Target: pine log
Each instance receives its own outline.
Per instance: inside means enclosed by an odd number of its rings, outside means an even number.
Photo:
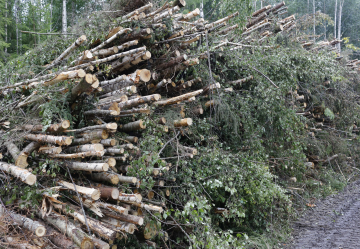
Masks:
[[[77,133],[77,135],[78,137],[89,138],[93,140],[100,139],[107,139],[109,136],[109,132],[105,129],[92,129],[90,130],[86,130],[81,133]],[[112,127],[114,127],[113,125]]]
[[[125,215],[126,214],[112,214],[112,213],[108,211],[104,211],[104,213],[107,217],[111,217],[111,218],[126,222],[141,226],[141,224],[142,226],[144,221],[142,217],[137,216],[129,214]]]
[[[87,216],[86,217],[80,212],[79,212],[77,207],[73,205],[69,204],[53,204],[54,207],[59,210],[68,215],[69,215],[84,225],[88,225],[91,230],[97,234],[102,238],[104,238],[108,240],[114,240],[116,237],[117,232],[116,231],[109,228],[101,222]]]
[[[78,60],[71,62],[71,64],[74,63],[76,63],[76,65],[79,65],[87,62],[94,58],[93,54],[88,50],[84,50],[86,51],[83,51],[81,56],[80,56]]]
[[[225,29],[219,31],[217,34],[221,35],[222,34],[226,34],[231,31],[237,28],[238,28],[238,24],[231,26]]]
[[[115,185],[119,183],[119,179],[117,175],[118,174],[107,172],[102,172],[100,173],[95,173],[91,174],[91,178],[96,181],[105,182],[111,183]]]
[[[0,169],[18,178],[22,181],[29,185],[33,185],[36,181],[36,176],[32,174],[27,170],[16,166],[14,165],[8,164],[4,162],[0,162]]]
[[[120,201],[136,202],[140,203],[142,200],[142,196],[139,194],[128,194],[120,193],[118,199]]]
[[[141,130],[146,128],[146,125],[145,125],[143,120],[139,120],[137,121],[128,123],[128,124],[123,125],[119,126],[119,130],[122,131],[134,131]]]
[[[184,41],[180,43],[180,47],[184,49],[185,48],[189,45],[199,40],[200,40],[201,35],[199,35],[195,37],[186,41]],[[189,66],[186,64],[185,64],[185,65]]]
[[[112,106],[114,102],[119,103],[128,101],[128,96],[125,94],[119,94],[117,95],[116,95],[102,99],[99,101],[97,106],[101,108],[104,108],[102,107],[103,105],[105,109],[107,108],[104,106]],[[117,108],[119,108],[119,105],[117,105]]]
[[[128,84],[133,84],[137,85],[142,84],[148,82],[151,78],[151,73],[149,70],[145,69],[140,69],[142,70],[137,70],[133,73],[128,75],[122,75],[113,80],[105,81],[100,82],[100,84],[103,88],[104,93],[105,92],[109,92],[117,90],[126,86],[126,85],[122,84],[128,82]],[[115,83],[119,83],[120,84],[115,84]]]
[[[108,108],[107,110],[97,109],[92,110],[84,112],[84,115],[91,116],[95,115],[98,116],[115,116],[120,114],[120,109],[115,107],[118,107],[118,105],[112,104],[104,107],[104,108]]]
[[[56,59],[46,68],[48,70],[53,67],[60,63],[63,59],[67,57],[72,51],[78,47],[85,41],[86,41],[86,37],[87,36],[83,35],[80,37],[69,47]]]
[[[4,207],[0,204],[0,216],[2,216],[8,219],[12,222],[16,222],[19,226],[23,227],[34,233],[37,237],[41,237],[45,235],[46,233],[46,228],[40,223],[31,219],[16,213],[8,210],[6,211]]]
[[[25,153],[20,151],[17,146],[14,143],[10,142],[5,143],[7,149],[13,158],[15,162],[15,166],[17,166],[21,168],[25,168],[28,166],[27,159],[28,155]]]
[[[104,217],[100,219],[101,221],[112,225],[115,226],[122,231],[131,234],[133,234],[136,228],[137,227],[133,224],[125,222],[109,217]]]
[[[94,247],[93,243],[90,237],[83,232],[80,228],[78,228],[71,222],[65,217],[60,215],[53,212],[52,212],[50,216],[41,217],[43,216],[38,211],[38,216],[50,224],[58,229],[61,233],[65,234],[70,238],[82,249],[89,249]]]
[[[64,163],[69,169],[76,170],[94,172],[104,172],[108,171],[109,167],[110,166],[106,163],[95,163],[79,162],[65,161]]]
[[[121,113],[120,118],[121,116],[122,115],[126,115],[139,113],[150,114],[151,110],[150,109],[142,108],[140,109],[136,109],[122,110]]]
[[[80,129],[74,130],[72,130],[75,134],[80,133],[87,131],[94,130],[102,129],[111,130],[116,130],[117,128],[117,123],[108,123],[106,124],[98,125],[85,127]]]
[[[263,23],[263,24],[253,28],[243,33],[242,34],[243,37],[252,33],[253,32],[258,30],[262,28],[270,26],[270,23],[268,22],[267,22]]]
[[[98,200],[100,197],[100,191],[96,189],[92,188],[89,188],[76,185],[74,188],[74,184],[64,181],[61,180],[56,183],[60,186],[61,186],[79,193],[85,196],[94,200]],[[76,187],[76,191],[75,191],[75,187]]]
[[[139,54],[143,55],[146,54],[146,46],[142,46],[144,47],[136,48],[122,53],[120,54],[122,55],[117,58],[123,57],[125,58],[121,61],[117,61],[111,64],[112,71],[113,70],[123,66],[128,62],[130,62],[136,58]],[[149,51],[150,55],[152,54]]]
[[[188,21],[197,16],[200,14],[200,11],[197,7],[196,9],[192,11],[187,14],[183,15],[180,19],[179,17],[179,21]]]
[[[282,2],[276,5],[272,8],[266,12],[268,14],[272,12],[274,12],[279,9],[285,5],[285,2]]]
[[[87,75],[81,80],[81,82],[72,89],[70,100],[72,103],[81,93],[91,90],[89,89],[94,89],[98,86],[97,82],[97,78],[93,75],[89,74],[85,74]]]
[[[103,209],[107,209],[115,212],[121,214],[127,215],[129,209],[125,208],[121,206],[111,204],[107,203],[99,202],[99,206]]]
[[[111,187],[98,187],[99,190],[101,195],[100,197],[103,199],[108,200],[108,199],[113,200],[117,200],[119,196],[119,190],[117,188]]]
[[[132,60],[132,58],[128,60],[122,62],[118,67],[120,69],[113,68],[113,71],[117,71],[121,72],[130,68],[133,66],[138,64],[143,61],[149,60],[151,57],[151,53],[148,51],[144,51],[144,52],[137,54]]]

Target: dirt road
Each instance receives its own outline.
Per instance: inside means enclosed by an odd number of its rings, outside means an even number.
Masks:
[[[310,210],[298,221],[294,223],[293,244],[287,248],[306,249],[310,248],[313,249],[337,249],[341,248],[346,249],[360,249],[360,180],[351,184],[340,193],[339,194],[330,196],[320,202],[316,203],[317,207],[312,210]]]

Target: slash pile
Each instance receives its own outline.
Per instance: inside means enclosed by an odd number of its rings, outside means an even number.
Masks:
[[[86,35],[80,37],[38,75],[18,82],[0,87],[2,96],[13,94],[16,99],[14,108],[19,111],[23,108],[35,111],[45,102],[53,101],[46,96],[46,89],[53,89],[67,95],[67,103],[73,115],[84,118],[79,122],[71,122],[63,117],[53,117],[58,122],[47,125],[32,123],[15,126],[6,120],[0,119],[1,131],[4,143],[0,145],[0,168],[2,181],[11,184],[19,184],[19,180],[31,186],[36,186],[38,195],[42,196],[41,206],[34,208],[25,207],[21,199],[12,200],[8,209],[1,202],[0,211],[2,218],[0,224],[10,231],[4,241],[20,248],[51,248],[55,245],[61,248],[116,248],[115,242],[126,238],[126,234],[139,233],[147,244],[154,246],[153,238],[159,235],[165,242],[169,235],[149,222],[156,213],[162,213],[167,207],[166,202],[172,191],[169,185],[176,180],[176,167],[171,164],[172,159],[191,158],[198,154],[197,149],[178,143],[176,153],[170,157],[159,158],[167,143],[158,153],[144,155],[137,145],[145,138],[144,134],[147,129],[156,129],[163,133],[172,132],[176,135],[191,135],[188,128],[194,121],[188,116],[197,117],[204,113],[203,107],[211,108],[218,103],[211,98],[213,92],[230,92],[233,88],[223,88],[215,81],[192,76],[191,69],[203,60],[210,64],[212,55],[223,51],[226,45],[230,51],[261,45],[270,37],[280,33],[287,34],[296,27],[294,16],[283,18],[287,11],[285,3],[267,6],[255,12],[244,28],[241,36],[237,35],[238,25],[226,26],[239,12],[213,22],[199,18],[200,10],[196,9],[186,14],[179,13],[186,4],[185,0],[176,0],[155,9],[152,3],[140,5],[126,15],[116,18],[117,26],[112,28],[105,39],[86,44]],[[59,173],[54,177],[48,174],[39,178],[34,173],[39,162],[59,166]],[[141,173],[145,172],[154,182],[153,189],[141,189],[146,180]],[[166,109],[173,109],[179,118],[175,119],[166,118],[160,115]],[[314,50],[335,45],[339,41],[334,41],[327,44],[317,44]],[[236,85],[252,80],[250,76],[230,83]],[[154,122],[150,125],[140,117],[147,116]],[[11,236],[11,230],[17,230],[20,226],[19,236]],[[218,44],[210,48],[208,42],[216,39]],[[15,135],[19,138],[20,144],[11,140]],[[174,219],[166,223],[180,226]],[[132,162],[142,162],[137,169]],[[163,192],[164,196],[155,196],[155,192]],[[203,106],[197,101],[206,100]],[[304,43],[305,48],[314,44]],[[295,98],[301,102],[301,95]],[[78,48],[86,48],[79,52]]]

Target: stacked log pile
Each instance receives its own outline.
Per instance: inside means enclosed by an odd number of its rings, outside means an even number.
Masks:
[[[185,73],[188,69],[199,64],[201,60],[210,60],[211,53],[223,50],[226,45],[229,50],[241,49],[265,42],[267,38],[280,33],[289,33],[296,25],[294,16],[284,17],[288,10],[284,2],[271,6],[267,6],[253,13],[240,38],[233,31],[239,29],[238,25],[227,25],[238,12],[211,23],[199,18],[200,10],[196,9],[186,14],[179,12],[187,3],[183,0],[175,0],[155,9],[152,3],[140,6],[116,20],[119,25],[112,29],[104,40],[89,44],[83,52],[76,49],[87,40],[85,36],[81,36],[64,52],[50,64],[45,66],[44,74],[10,85],[0,87],[3,95],[15,91],[21,95],[15,108],[35,107],[44,101],[52,101],[39,95],[37,89],[43,89],[65,81],[72,82],[72,86],[58,89],[68,95],[68,105],[72,108],[74,115],[78,115],[76,110],[85,101],[95,97],[99,99],[91,107],[83,111],[87,126],[79,127],[79,123],[72,123],[67,120],[45,127],[38,124],[28,124],[12,129],[24,138],[22,146],[9,141],[2,146],[2,154],[12,158],[12,164],[1,160],[0,169],[5,181],[20,181],[31,186],[37,186],[43,199],[40,210],[31,209],[32,217],[18,205],[12,210],[0,205],[0,212],[5,217],[3,222],[9,226],[18,225],[32,240],[25,241],[9,236],[6,241],[28,248],[35,248],[55,245],[61,248],[116,248],[115,240],[125,239],[127,234],[141,231],[148,244],[153,244],[150,240],[159,234],[166,240],[166,233],[157,231],[151,224],[144,222],[155,213],[162,213],[166,207],[166,196],[170,195],[171,190],[165,186],[168,172],[173,169],[170,162],[163,160],[161,164],[151,168],[151,177],[156,181],[155,188],[164,190],[165,197],[154,198],[155,189],[145,192],[140,190],[143,179],[130,175],[132,161],[143,156],[137,145],[142,140],[142,132],[147,129],[147,124],[141,118],[126,122],[130,118],[149,115],[158,120],[157,124],[165,133],[169,130],[185,135],[194,121],[187,116],[185,106],[189,103],[196,103],[199,97],[208,98],[205,107],[215,106],[217,102],[206,97],[219,90],[229,91],[216,82],[209,82]],[[28,157],[33,161],[49,160],[51,164],[60,165],[60,175],[50,181],[39,179],[33,172],[36,166],[29,167]],[[191,54],[197,46],[206,46],[208,38],[228,34],[227,39],[199,54]],[[177,158],[193,158],[197,153],[197,149],[179,144]],[[179,110],[180,119],[168,120],[155,113],[166,108]],[[190,110],[196,115],[201,115],[204,111],[200,104]],[[235,85],[250,81],[252,76],[231,82]],[[133,28],[123,28],[133,21],[141,22],[140,26]],[[334,41],[327,44],[316,44],[316,51],[325,46],[335,46]],[[75,59],[64,64],[69,59],[69,54],[76,54]],[[27,97],[20,94],[28,91],[32,92]],[[302,101],[301,96],[296,96],[296,101]],[[3,129],[7,130],[9,124],[4,124]],[[56,73],[48,70],[59,68]],[[114,135],[121,131],[121,138]],[[82,175],[77,180],[73,175]],[[147,162],[142,167],[147,168]],[[20,205],[22,200],[16,200]]]

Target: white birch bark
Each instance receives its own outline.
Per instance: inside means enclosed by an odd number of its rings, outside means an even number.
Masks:
[[[63,4],[62,19],[62,33],[65,34],[67,33],[67,20],[66,5],[66,0],[63,0]]]

